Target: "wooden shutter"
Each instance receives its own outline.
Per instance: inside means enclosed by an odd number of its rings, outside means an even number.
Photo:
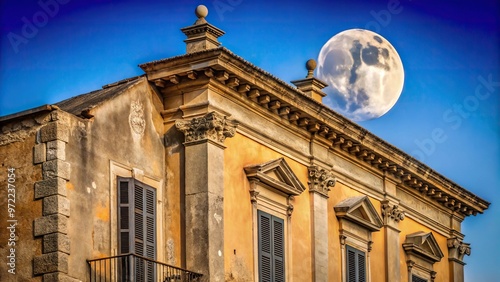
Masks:
[[[273,252],[274,282],[285,282],[285,276],[284,253],[284,223],[283,219],[272,216],[273,230],[272,242]]]
[[[258,240],[259,272],[260,282],[272,282],[272,259],[271,255],[272,229],[271,230],[272,220],[271,215],[260,211],[258,211]]]
[[[365,266],[366,261],[365,257],[365,253],[358,250],[357,251],[357,260],[358,268],[357,266],[358,272],[358,281],[361,282],[366,282],[366,264]]]
[[[133,235],[133,211],[130,204],[133,200],[130,194],[130,188],[132,185],[132,179],[118,178],[118,216],[119,244],[119,253],[122,254],[133,253],[133,248],[131,245],[131,239]]]
[[[259,271],[259,280],[263,282],[285,282],[285,264],[284,255],[285,251],[284,230],[284,220],[258,210],[258,249]]]
[[[366,260],[365,253],[359,250],[353,248],[347,245],[346,250],[346,265],[347,269],[346,273],[348,282],[366,282]]]
[[[119,248],[120,254],[132,253],[152,259],[156,260],[156,190],[138,181],[131,178],[124,178],[118,177],[118,199],[119,206],[118,210],[119,224]],[[153,281],[155,275],[154,264],[150,262],[146,262],[142,260],[137,260],[135,270],[136,281]]]
[[[427,282],[427,280],[422,278],[415,275],[412,275],[412,282]]]

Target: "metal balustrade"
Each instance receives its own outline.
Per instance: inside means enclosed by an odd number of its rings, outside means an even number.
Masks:
[[[90,282],[112,282],[116,281],[125,282],[199,282],[202,274],[197,273],[157,261],[135,254],[126,254],[109,257],[87,260],[90,271]]]

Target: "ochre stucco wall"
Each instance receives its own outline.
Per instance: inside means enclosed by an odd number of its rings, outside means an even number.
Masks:
[[[329,279],[332,281],[341,281],[342,277],[342,265],[345,265],[345,258],[341,258],[341,251],[339,227],[339,223],[333,207],[343,200],[350,197],[363,196],[364,194],[352,189],[339,181],[329,193],[328,207],[329,237]],[[385,260],[385,249],[384,230],[382,227],[381,230],[377,232],[372,232],[372,250],[369,255],[370,255],[371,281],[385,281],[385,269],[386,265]],[[369,198],[376,209],[380,206],[380,202],[373,198]]]
[[[249,184],[244,171],[244,167],[251,165],[259,164],[283,157],[281,154],[250,139],[237,133],[235,137],[226,139],[225,144],[226,148],[224,154],[225,161],[224,174],[224,184],[225,188],[224,195],[224,254],[226,274],[226,279],[230,281],[253,281],[254,259],[253,224],[252,211],[253,207],[250,201]],[[287,270],[294,281],[311,281],[311,246],[309,200],[309,194],[306,189],[301,195],[296,197],[293,203],[294,209],[291,219],[291,229],[292,237],[285,240],[291,240],[292,250],[287,259],[291,259],[292,269]],[[287,163],[302,183],[307,187],[307,167],[285,157]]]
[[[435,231],[431,229],[426,227],[412,219],[407,217],[405,220],[401,221],[399,226],[402,231],[400,234],[400,241],[402,245],[406,239],[406,235],[414,233],[420,231],[426,232],[431,232],[435,238],[444,256],[441,261],[434,263],[434,270],[437,274],[435,281],[437,282],[450,280],[449,273],[448,250],[447,245],[447,241],[446,237]],[[400,249],[402,281],[408,281],[408,273],[406,261],[407,260],[406,255],[402,247]]]

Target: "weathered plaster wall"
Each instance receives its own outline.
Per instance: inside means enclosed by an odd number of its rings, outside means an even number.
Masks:
[[[111,222],[116,215],[117,206],[112,205],[113,201],[112,197],[116,197],[116,179],[111,179],[110,162],[115,162],[130,170],[135,169],[141,170],[144,175],[162,182],[164,178],[163,129],[163,122],[159,113],[162,109],[161,103],[157,96],[150,88],[146,81],[143,80],[118,96],[92,110],[94,117],[90,120],[81,120],[76,118],[70,119],[70,139],[66,147],[67,161],[71,163],[71,175],[68,188],[68,195],[71,205],[71,214],[68,228],[72,245],[69,263],[70,275],[86,281],[88,274],[86,259],[105,257],[117,254],[116,245],[117,238],[112,238],[113,234],[117,234],[116,227]],[[143,122],[144,128],[133,128],[129,121],[134,112]],[[163,250],[159,250],[159,256],[163,257]],[[158,214],[158,220],[163,220],[162,215]],[[135,172],[130,171],[130,177]],[[157,198],[163,203],[164,199]]]

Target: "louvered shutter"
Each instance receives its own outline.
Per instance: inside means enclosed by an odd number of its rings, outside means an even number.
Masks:
[[[347,250],[347,273],[347,281],[350,282],[357,282],[356,279],[356,254],[355,250],[351,248],[348,245]]]
[[[285,264],[284,255],[285,251],[284,234],[284,220],[279,218],[258,210],[258,239],[259,273],[260,281],[265,282],[285,282]]]
[[[427,280],[422,278],[415,275],[412,275],[412,282],[427,282]]]
[[[361,282],[366,282],[366,274],[365,257],[365,253],[358,250],[357,251],[357,260],[358,268],[357,266],[358,272],[358,281]]]
[[[366,260],[365,253],[359,250],[353,248],[347,245],[346,249],[346,253],[347,281],[350,282],[366,282]]]
[[[258,239],[259,273],[260,281],[265,282],[272,282],[272,260],[271,256],[272,228],[271,230],[272,220],[271,215],[260,211],[258,211]]]
[[[145,186],[143,191],[144,201],[144,208],[143,212],[144,224],[144,237],[143,241],[144,247],[144,256],[151,259],[156,259],[156,230],[155,226],[156,194],[154,189],[150,187]],[[155,265],[151,262],[147,262],[145,266],[146,275],[147,281],[154,281],[155,273]]]
[[[133,225],[132,221],[133,217],[131,206],[130,203],[132,199],[130,192],[130,188],[132,185],[132,179],[118,178],[118,199],[119,205],[118,209],[119,239],[119,250],[120,254],[125,254],[133,252],[133,246],[131,249],[131,241]]]
[[[121,254],[132,253],[152,259],[156,260],[156,190],[136,180],[127,178],[118,178],[118,182],[119,212],[118,210],[120,235],[119,240],[119,249]],[[155,275],[154,264],[150,262],[146,262],[142,260],[137,260],[135,270],[136,281],[153,281]]]
[[[274,282],[285,282],[284,247],[284,223],[283,219],[272,216],[273,230],[272,243],[273,257],[272,257],[274,264]]]

